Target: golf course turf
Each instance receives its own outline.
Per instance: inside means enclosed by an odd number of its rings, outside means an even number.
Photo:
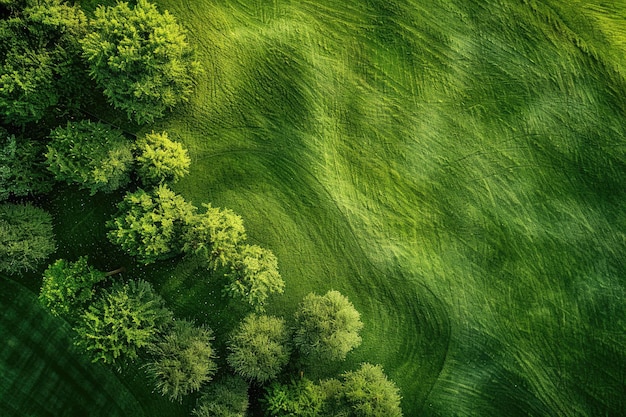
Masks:
[[[612,7],[600,1],[448,0],[326,0],[312,1],[158,0],[160,10],[169,10],[187,30],[204,69],[190,102],[165,119],[136,132],[164,131],[187,147],[192,160],[190,173],[172,188],[197,206],[206,203],[232,209],[243,217],[249,240],[275,252],[286,286],[284,295],[273,296],[267,312],[289,318],[302,298],[312,290],[321,295],[332,288],[347,296],[363,317],[363,343],[341,363],[303,369],[313,381],[355,368],[362,362],[379,363],[401,390],[405,416],[589,416],[626,414],[626,291],[626,112],[626,3],[620,0]],[[216,278],[189,259],[163,262],[150,267],[138,266],[106,242],[104,224],[122,194],[91,198],[67,186],[48,201],[60,247],[58,257],[89,255],[100,269],[112,269],[124,264],[128,277],[150,280],[179,317],[193,318],[212,327],[219,341],[246,312],[221,297]],[[46,356],[40,341],[14,335],[18,318],[42,314],[33,297],[4,280],[1,285],[4,312],[0,324],[2,339],[14,341],[1,356],[4,364],[14,350],[28,348],[35,368],[71,358]],[[160,404],[138,378],[125,379],[111,372],[109,388],[93,393],[91,415],[97,415],[100,395],[118,395],[120,416],[139,406],[147,416],[159,412]],[[1,385],[0,408],[41,395],[67,401],[63,393],[43,391],[26,380],[15,397]],[[109,372],[81,361],[67,380],[96,378],[90,372]],[[57,321],[27,322],[35,335],[48,333]],[[171,405],[167,415],[186,416],[192,404]],[[44,404],[30,415],[58,415]],[[84,212],[90,233],[75,224]],[[218,340],[219,364],[225,369],[224,348]],[[26,286],[37,292],[36,279]],[[69,338],[67,325],[59,331]]]

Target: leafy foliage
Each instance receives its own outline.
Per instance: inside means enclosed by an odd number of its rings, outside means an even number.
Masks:
[[[132,193],[127,193],[122,202],[118,204],[118,214],[112,220],[107,223],[110,230],[107,235],[111,242],[120,246],[129,254],[135,256],[141,261],[147,264],[174,256],[180,253],[182,247],[181,238],[185,225],[193,218],[196,208],[171,190],[164,184],[149,193],[141,189]]]
[[[211,345],[213,334],[211,330],[205,327],[197,327],[191,322],[184,320],[177,320],[167,334],[162,335],[154,344],[150,345],[148,350],[152,354],[154,359],[146,367],[149,374],[155,379],[158,392],[172,400],[182,401],[183,396],[200,389],[202,385],[211,380],[217,368],[215,361],[215,353]]]
[[[50,108],[62,102],[73,103],[81,90],[84,70],[80,58],[79,39],[86,35],[86,19],[79,7],[66,5],[57,0],[45,0],[19,10],[21,5],[12,5],[13,16],[0,21],[0,112],[7,123],[23,124],[40,120]]]
[[[293,380],[288,384],[282,384],[278,382],[274,382],[268,387],[262,400],[265,406],[266,415],[274,417],[292,416],[309,417],[316,417],[321,415],[324,405],[325,398],[320,387],[308,379],[304,378],[299,380]]]
[[[343,383],[333,379],[323,382],[321,386],[327,398],[326,406],[335,413],[331,415],[346,417],[402,417],[402,412],[400,405],[401,398],[397,386],[387,378],[381,366],[364,363],[358,370],[346,372],[342,375]]]
[[[94,19],[90,22],[92,31],[82,42],[84,55],[89,64],[91,75],[114,106],[126,112],[130,118],[139,123],[151,122],[156,118],[162,117],[165,111],[187,100],[192,90],[194,77],[198,74],[200,68],[186,39],[185,32],[168,12],[160,13],[154,5],[145,0],[139,0],[134,8],[130,8],[128,3],[122,2],[113,7],[100,7],[96,10]]]
[[[192,413],[195,417],[245,417],[249,402],[248,393],[248,385],[241,377],[229,375],[218,381],[211,384],[199,400]]]
[[[137,171],[144,184],[156,184],[170,181],[174,182],[177,181],[189,172],[189,167],[191,162],[187,150],[179,143],[169,139],[167,132],[159,133],[151,133],[147,134],[136,142],[135,147],[138,154],[136,160],[138,165]]]
[[[102,296],[89,306],[82,316],[75,329],[78,334],[77,345],[82,347],[91,354],[94,362],[115,363],[124,358],[132,360],[138,357],[139,350],[146,347],[155,342],[157,337],[172,320],[172,314],[165,306],[164,300],[156,293],[150,284],[144,281],[131,281],[126,284],[118,284],[109,290],[105,290]]]
[[[247,238],[242,218],[229,209],[214,208],[209,204],[205,205],[206,211],[193,217],[187,227],[183,238],[184,242],[183,250],[187,253],[199,254],[205,258],[208,266],[215,268],[230,265],[237,257],[240,244]]]
[[[111,128],[103,123],[84,120],[79,122],[68,122],[65,127],[57,127],[50,134],[51,141],[48,146],[46,156],[49,169],[54,175],[56,179],[70,183],[77,183],[83,188],[90,190],[92,195],[99,191],[110,192],[127,185],[130,181],[130,170],[133,164],[132,145],[123,135],[121,131]]]
[[[6,130],[0,127],[0,200],[7,200],[10,196],[21,197],[44,193],[50,191],[52,184],[51,178],[45,167],[43,155],[43,147],[36,142],[17,137],[9,134]]]
[[[347,298],[337,291],[329,291],[322,297],[311,292],[304,298],[295,314],[296,328],[294,334],[294,344],[300,351],[316,360],[343,360],[348,352],[359,345],[361,341],[359,333],[363,326],[358,312]]]
[[[89,265],[87,257],[80,257],[75,263],[62,259],[57,260],[44,271],[42,285],[39,296],[39,300],[53,315],[65,318],[70,321],[75,321],[82,313],[95,294],[94,286],[105,279],[105,273],[97,270]]]
[[[6,203],[0,206],[0,271],[12,274],[17,274],[34,270],[56,250],[56,242],[52,227],[52,218],[46,211],[28,204],[12,204]]]
[[[276,257],[271,250],[254,245],[244,245],[238,258],[234,263],[232,273],[229,274],[231,281],[227,286],[227,291],[231,296],[242,299],[259,311],[264,310],[264,306],[267,299],[272,293],[284,293],[284,282],[278,270],[278,262]]]
[[[245,318],[231,336],[228,348],[230,352],[227,358],[228,363],[237,373],[245,378],[255,380],[259,382],[265,382],[275,378],[288,361],[290,352],[288,345],[290,335],[284,319],[271,316],[250,314]]]

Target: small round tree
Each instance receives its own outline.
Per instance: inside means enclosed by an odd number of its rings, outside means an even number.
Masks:
[[[201,69],[187,40],[185,32],[169,12],[160,13],[154,5],[145,0],[139,0],[132,9],[125,1],[111,7],[100,6],[95,12],[95,16],[90,23],[91,33],[83,39],[82,44],[84,56],[88,62],[92,77],[103,90],[105,95],[115,107],[125,111],[129,118],[141,124],[153,121],[163,116],[166,111],[188,100],[193,88],[194,79]]]
[[[229,209],[214,208],[209,204],[205,205],[206,211],[191,218],[185,229],[183,252],[203,256],[209,268],[216,268],[231,265],[238,257],[239,246],[245,241],[246,235],[242,218]]]
[[[27,271],[33,271],[43,263],[56,249],[56,242],[53,231],[51,216],[44,210],[28,204],[7,204],[0,205],[0,271],[12,274],[20,274]]]
[[[159,337],[157,341],[147,349],[154,359],[146,365],[148,373],[156,382],[156,390],[173,401],[181,401],[183,397],[200,389],[202,385],[211,380],[217,368],[215,361],[215,353],[212,347],[213,333],[209,328],[194,326],[192,322],[184,320],[177,320],[169,332]]]
[[[347,372],[343,374],[343,385],[339,395],[339,401],[345,405],[346,417],[402,417],[402,411],[400,405],[401,398],[399,390],[395,384],[387,378],[381,366],[364,363],[358,370]]]
[[[45,166],[43,152],[43,148],[38,142],[14,136],[0,126],[0,200],[5,200],[12,196],[21,197],[48,192],[52,187],[52,178]]]
[[[316,417],[322,415],[325,399],[321,387],[315,384],[307,378],[303,378],[296,380],[292,379],[289,384],[283,384],[279,382],[274,382],[265,389],[265,394],[260,402],[264,405],[265,415],[275,417],[289,416],[310,417]]]
[[[207,390],[200,398],[191,414],[197,417],[245,417],[249,405],[248,388],[248,384],[241,377],[229,375],[216,382],[211,383]]]
[[[92,303],[81,317],[75,328],[78,335],[76,344],[90,353],[94,362],[101,361],[105,363],[116,363],[123,359],[133,360],[137,358],[140,350],[154,343],[157,337],[172,321],[173,315],[165,306],[165,302],[154,290],[150,284],[144,281],[131,281],[126,284],[119,284],[103,292],[102,296]]]
[[[231,336],[228,347],[230,352],[227,358],[229,365],[234,369],[236,373],[247,379],[255,380],[262,383],[275,378],[289,360],[290,351],[288,346],[289,340],[289,332],[284,320],[276,317],[251,314],[245,318]]]
[[[227,293],[236,298],[242,299],[252,306],[258,311],[263,311],[267,299],[271,294],[284,292],[284,282],[279,273],[277,259],[271,250],[254,245],[244,245],[242,248],[238,258],[234,263],[232,267],[232,271],[229,275],[230,281],[226,288]]]
[[[39,296],[39,300],[53,315],[62,317],[69,321],[75,322],[95,295],[95,285],[105,279],[105,273],[97,270],[89,265],[87,257],[80,257],[75,263],[62,259],[58,260],[49,266],[44,272],[42,285]]]
[[[50,133],[50,141],[46,155],[48,167],[57,180],[64,181],[70,184],[76,183],[82,188],[88,189],[93,196],[97,191],[110,192],[118,189],[130,183],[130,172],[133,162],[132,143],[124,137],[122,132],[112,128],[102,123],[84,120],[79,122],[70,122],[64,127],[57,127]]]
[[[294,335],[294,345],[305,355],[310,355],[310,360],[343,360],[348,352],[359,345],[361,341],[359,333],[363,326],[358,312],[347,298],[337,291],[329,291],[323,297],[312,293],[308,294],[299,305],[294,317],[296,324]]]
[[[195,216],[195,207],[184,200],[182,196],[176,194],[164,185],[162,185],[150,193],[140,189],[133,193],[127,193],[122,202],[118,204],[118,214],[107,224],[110,230],[107,235],[110,241],[119,246],[129,254],[136,257],[146,264],[178,255],[182,248],[181,237],[186,226]]]
[[[187,150],[180,143],[170,140],[166,132],[160,133],[152,133],[147,134],[136,142],[135,146],[137,166],[137,171],[143,183],[147,185],[157,184],[165,182],[173,182],[177,181],[189,172],[190,160]]]

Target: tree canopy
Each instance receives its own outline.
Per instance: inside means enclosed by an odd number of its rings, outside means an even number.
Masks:
[[[204,204],[206,211],[193,217],[187,226],[183,237],[184,245],[183,250],[187,253],[197,254],[204,257],[208,266],[214,268],[231,265],[233,261],[237,259],[240,245],[245,241],[246,235],[242,218],[231,210],[213,207],[209,204]]]
[[[105,279],[105,273],[97,270],[88,264],[88,257],[81,257],[75,262],[70,262],[64,259],[60,259],[48,266],[43,275],[43,282],[38,299],[53,315],[62,317],[69,321],[74,321],[78,319],[95,295],[95,285]]]
[[[211,380],[217,368],[214,359],[216,355],[212,346],[213,334],[209,328],[202,326],[197,327],[191,322],[184,320],[176,320],[169,332],[159,336],[155,343],[151,344],[148,349],[153,359],[146,367],[149,373],[156,382],[157,391],[171,400],[181,401],[183,397],[192,392],[198,391],[205,383]]]
[[[122,202],[118,204],[118,214],[107,224],[110,230],[107,235],[110,241],[119,246],[129,254],[136,257],[142,262],[147,264],[179,254],[183,245],[181,238],[187,223],[193,219],[196,208],[182,197],[176,194],[165,185],[161,185],[151,192],[146,192],[142,188],[132,193],[127,193]]]
[[[81,187],[90,190],[92,195],[99,191],[110,192],[118,189],[130,183],[130,171],[133,164],[132,143],[124,137],[122,132],[103,123],[84,120],[77,122],[68,122],[65,127],[60,126],[52,130],[50,134],[51,141],[48,145],[46,155],[48,168],[54,175],[57,180],[65,181],[70,184],[75,183]]]
[[[157,184],[165,182],[173,182],[177,181],[189,172],[189,167],[191,162],[187,150],[179,143],[169,139],[167,132],[157,133],[153,132],[147,134],[135,143],[137,170],[139,176],[145,185]]]
[[[83,53],[89,65],[91,76],[103,90],[105,95],[115,107],[125,111],[130,119],[142,124],[163,116],[166,111],[187,100],[192,91],[195,76],[199,73],[200,67],[186,39],[185,31],[168,12],[160,13],[154,5],[145,0],[139,0],[132,9],[126,2],[121,2],[114,6],[100,6],[95,12],[95,16],[90,22],[91,32],[82,41]]]
[[[312,360],[343,360],[348,352],[360,344],[361,340],[359,333],[363,326],[358,312],[347,298],[337,291],[329,291],[323,297],[313,293],[308,294],[300,304],[294,316],[295,321],[294,344],[304,355],[310,355]]]
[[[229,352],[227,360],[236,373],[248,379],[265,382],[276,377],[289,360],[290,349],[288,345],[290,336],[285,321],[281,318],[271,316],[250,314],[244,319],[231,335],[228,346]]]
[[[91,354],[94,362],[101,361],[105,363],[117,363],[122,359],[132,360],[138,357],[139,350],[155,342],[156,337],[172,322],[172,314],[165,306],[165,302],[154,290],[150,284],[144,281],[131,281],[125,284],[118,284],[107,290],[94,302],[89,307],[81,317],[75,328],[78,335],[76,344],[82,347]]]
[[[245,244],[242,248],[237,259],[233,264],[232,271],[229,275],[230,281],[227,285],[227,292],[233,297],[242,299],[252,306],[258,311],[264,310],[265,303],[270,295],[276,293],[280,294],[284,292],[284,282],[278,270],[278,262],[276,257],[271,250],[260,247],[256,245],[249,245]]]
[[[12,274],[20,274],[27,271],[33,271],[43,263],[56,249],[56,242],[53,231],[51,215],[44,210],[28,204],[15,204],[5,203],[0,206],[0,271]]]
[[[237,376],[228,375],[217,381],[210,384],[207,389],[198,401],[192,413],[195,417],[245,417],[249,402],[248,393],[248,385],[241,377]]]
[[[323,392],[320,386],[315,384],[307,378],[293,379],[287,385],[279,382],[274,382],[265,389],[265,393],[261,401],[264,405],[266,415],[274,417],[285,417],[289,416],[308,417],[317,417],[322,415],[325,400]]]
[[[52,177],[45,167],[43,152],[43,147],[38,142],[22,138],[8,133],[4,128],[0,127],[0,201],[12,197],[23,197],[48,192],[52,186]]]
[[[32,2],[21,3],[13,2],[7,8],[9,15],[6,19],[0,20],[0,113],[6,123],[22,124],[39,121],[51,108],[60,104],[75,104],[86,78],[86,72],[81,60],[79,41],[87,32],[87,21],[80,7],[65,4],[59,0],[44,0],[36,3]]]

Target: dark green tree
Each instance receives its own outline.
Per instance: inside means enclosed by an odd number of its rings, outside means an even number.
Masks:
[[[164,184],[149,193],[141,189],[132,193],[127,193],[122,202],[118,204],[118,214],[107,224],[110,230],[107,235],[110,241],[119,246],[130,255],[135,256],[142,262],[147,264],[174,256],[180,253],[183,245],[181,237],[186,226],[195,216],[195,207],[184,200],[182,196],[176,194]]]
[[[0,271],[12,274],[20,274],[27,271],[33,271],[43,263],[57,248],[52,226],[52,218],[46,211],[28,204],[5,204],[0,205]]]
[[[93,196],[97,191],[110,192],[118,189],[130,183],[130,172],[133,164],[132,143],[124,137],[122,132],[102,123],[84,120],[79,122],[68,122],[65,127],[58,127],[52,130],[46,155],[48,168],[54,175],[57,180],[78,184],[82,188],[88,189]]]
[[[173,182],[177,181],[189,172],[189,167],[191,162],[187,150],[179,143],[169,139],[167,132],[159,133],[152,133],[147,134],[136,142],[135,146],[137,166],[137,171],[143,183],[147,185],[151,185],[166,182]]]
[[[213,333],[209,328],[201,326],[197,327],[191,322],[184,320],[176,320],[169,332],[159,337],[155,343],[149,346],[148,350],[154,359],[146,365],[147,372],[155,381],[157,391],[173,401],[181,401],[183,397],[198,390],[206,383],[211,380],[217,368],[215,361],[215,353],[211,343],[213,339]]]
[[[129,7],[128,3],[122,2],[113,7],[101,6],[95,11],[95,18],[90,21],[91,32],[82,42],[84,56],[89,64],[91,76],[103,90],[105,95],[115,107],[125,111],[130,119],[142,124],[163,116],[165,112],[188,100],[193,88],[194,79],[201,69],[187,40],[185,32],[169,12],[160,13],[154,5],[145,0],[139,0],[133,8]]]
[[[6,123],[22,124],[39,121],[49,110],[60,105],[75,105],[86,80],[86,70],[80,57],[80,47],[79,40],[86,34],[87,20],[79,7],[67,5],[59,0],[42,0],[37,2],[12,2],[6,10],[9,15],[7,19],[0,20],[0,113]]]
[[[191,218],[183,237],[184,244],[183,251],[189,254],[201,255],[206,261],[208,268],[214,268],[231,265],[238,258],[240,245],[245,241],[246,235],[242,218],[229,209],[214,208],[209,204],[204,204],[206,211]]]
[[[81,317],[75,328],[78,335],[76,344],[87,351],[92,357],[94,362],[101,361],[105,363],[119,363],[121,359],[132,360],[137,358],[140,351],[155,342],[157,338],[172,322],[173,317],[171,312],[165,307],[165,302],[154,290],[150,284],[144,281],[131,281],[125,284],[118,284],[107,290],[94,302],[88,308]]]
[[[263,383],[276,377],[289,360],[290,350],[288,345],[290,336],[289,331],[283,319],[271,316],[251,314],[244,319],[231,335],[228,346],[229,352],[227,360],[236,373],[247,379],[254,380]]]
[[[322,415],[325,398],[323,393],[321,387],[315,384],[307,378],[302,378],[294,381],[293,378],[289,384],[283,384],[278,382],[274,382],[266,388],[265,393],[261,401],[264,406],[265,414],[274,417],[286,417],[290,416],[307,417],[317,417]]]
[[[97,270],[88,264],[88,257],[80,257],[75,263],[62,259],[56,261],[45,270],[43,276],[43,283],[39,295],[39,300],[53,315],[62,317],[71,322],[75,322],[82,314],[95,295],[95,285],[105,279],[105,273]]]
[[[220,380],[210,384],[205,392],[198,401],[192,413],[195,417],[245,417],[249,405],[248,388],[248,384],[241,377],[229,375]]]
[[[358,312],[347,298],[336,291],[329,291],[323,297],[312,293],[308,294],[300,304],[294,316],[296,324],[294,332],[294,343],[298,350],[305,355],[309,355],[312,361],[322,360],[326,361],[333,360],[343,360],[348,352],[360,344],[361,340],[359,333],[363,326]]]
[[[237,259],[233,264],[232,271],[229,275],[230,281],[225,290],[232,296],[240,299],[252,306],[258,311],[263,311],[267,300],[270,295],[276,293],[280,294],[284,292],[284,282],[278,270],[278,262],[276,257],[271,250],[260,247],[256,245],[244,245],[241,250]]]
[[[24,139],[8,133],[5,129],[0,127],[0,201],[5,200],[12,196],[21,197],[44,193],[50,191],[52,186],[52,178],[44,163],[43,148],[38,142]]]

